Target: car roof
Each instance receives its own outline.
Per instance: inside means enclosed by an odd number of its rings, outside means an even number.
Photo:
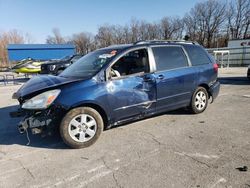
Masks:
[[[191,41],[177,40],[147,40],[143,41],[138,41],[132,44],[125,44],[113,45],[100,49],[101,50],[126,50],[126,49],[139,47],[150,46],[154,45],[155,46],[160,45],[158,46],[167,45],[165,46],[172,45],[177,45],[188,46],[192,45],[192,46],[196,45],[197,46],[201,46],[196,42]]]

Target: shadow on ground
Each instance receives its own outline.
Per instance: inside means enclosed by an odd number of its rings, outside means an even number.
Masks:
[[[250,85],[250,80],[246,77],[219,77],[218,80],[219,80],[221,84],[226,85]]]
[[[28,141],[27,135],[24,133],[25,134],[20,134],[17,128],[18,123],[20,122],[22,118],[10,118],[9,113],[18,109],[17,105],[14,106],[11,106],[0,108],[0,146],[3,145],[21,145],[29,147],[45,148],[50,149],[68,149],[68,148],[63,142],[60,137],[59,133],[56,133],[50,136],[46,135],[48,136],[43,137],[40,135],[32,135],[29,131],[28,136],[29,134],[30,143],[31,144],[27,145]],[[148,118],[153,118],[157,116],[164,115],[181,115],[192,114],[186,109],[182,109],[174,111],[164,113],[150,117]],[[121,125],[118,127],[123,126],[125,126],[130,124],[134,122],[130,122]]]
[[[21,145],[29,147],[45,148],[52,149],[66,149],[68,148],[62,141],[59,134],[55,134],[51,136],[41,137],[41,135],[33,135],[29,132],[30,145],[27,145],[28,141],[27,136],[26,134],[20,134],[17,128],[18,123],[20,122],[21,118],[12,118],[9,116],[9,112],[14,111],[18,109],[18,108],[17,104],[16,106],[11,106],[0,108],[0,146],[3,145],[12,145],[16,144],[17,145]]]

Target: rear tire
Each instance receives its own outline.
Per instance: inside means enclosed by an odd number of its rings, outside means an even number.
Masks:
[[[202,87],[198,87],[193,94],[191,104],[190,106],[192,113],[197,114],[202,113],[207,108],[209,96],[208,97],[208,93],[206,89]]]
[[[103,126],[104,126],[102,117],[101,116],[95,109],[88,107],[81,107],[70,110],[63,119],[60,126],[60,134],[64,142],[69,146],[76,149],[83,148],[93,145],[97,140],[101,134],[103,130]]]

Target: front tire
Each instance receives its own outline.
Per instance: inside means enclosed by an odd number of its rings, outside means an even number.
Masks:
[[[191,106],[190,105],[191,109],[191,110],[194,114],[198,114],[203,112],[207,108],[208,102],[208,93],[206,89],[202,87],[198,87],[195,91],[192,97]]]
[[[60,134],[64,142],[69,146],[76,149],[83,148],[93,145],[96,142],[103,130],[103,126],[104,126],[102,117],[101,116],[95,109],[88,107],[81,107],[70,110],[63,119],[60,126]]]

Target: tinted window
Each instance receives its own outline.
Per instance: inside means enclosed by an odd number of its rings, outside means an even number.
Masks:
[[[156,67],[158,71],[165,70],[174,69],[188,66],[188,64],[187,59],[181,47],[152,47],[156,63]]]
[[[185,48],[188,54],[191,61],[192,65],[199,65],[206,64],[210,63],[210,60],[207,54],[201,47],[197,46],[189,46],[185,47]]]

